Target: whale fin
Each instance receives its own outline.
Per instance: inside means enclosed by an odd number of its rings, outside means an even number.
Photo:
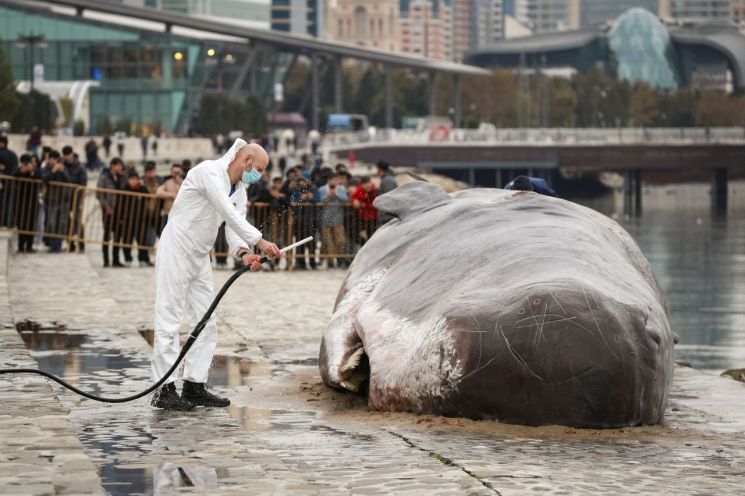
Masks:
[[[414,181],[398,187],[390,192],[376,198],[373,204],[374,207],[383,212],[398,218],[403,219],[412,213],[423,212],[443,205],[451,201],[451,198],[440,186],[433,183],[420,181]]]

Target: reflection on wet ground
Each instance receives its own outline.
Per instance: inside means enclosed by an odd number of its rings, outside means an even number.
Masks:
[[[150,362],[134,355],[123,353],[121,349],[103,347],[93,343],[88,335],[72,330],[64,332],[57,330],[50,331],[40,326],[22,326],[21,329],[31,328],[38,329],[31,331],[21,330],[20,334],[40,369],[59,376],[74,385],[94,394],[115,397],[123,395],[120,389],[123,378],[123,370],[147,368]],[[91,456],[105,458],[112,454],[116,454],[117,459],[125,458],[133,452],[146,451],[149,446],[140,439],[150,437],[135,425],[118,425],[115,430],[102,429],[99,422],[91,422],[78,432],[79,437]],[[152,468],[120,467],[114,460],[98,465],[104,488],[111,494],[128,494],[152,492]],[[71,396],[69,391],[64,390],[64,395]],[[63,388],[55,386],[61,393]],[[149,386],[143,382],[142,387]]]

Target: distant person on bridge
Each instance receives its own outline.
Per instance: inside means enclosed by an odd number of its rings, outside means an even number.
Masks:
[[[504,189],[509,190],[531,191],[548,196],[558,197],[558,195],[544,179],[526,176],[519,176],[504,186]]]

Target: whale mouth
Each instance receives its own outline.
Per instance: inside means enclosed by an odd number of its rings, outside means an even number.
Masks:
[[[360,346],[353,354],[352,353],[340,369],[339,374],[340,378],[339,385],[348,391],[357,393],[362,392],[369,383],[370,371],[369,362],[364,347]]]

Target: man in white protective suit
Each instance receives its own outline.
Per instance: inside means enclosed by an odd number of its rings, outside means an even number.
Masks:
[[[261,146],[238,139],[223,157],[217,160],[204,161],[190,170],[177,195],[159,242],[156,259],[155,334],[152,364],[153,381],[159,381],[172,366],[179,354],[179,329],[184,317],[188,317],[191,327],[195,327],[214,299],[210,253],[222,221],[226,223],[225,235],[232,255],[239,258],[254,271],[260,269],[260,256],[251,253],[254,246],[270,257],[279,258],[280,252],[276,245],[263,239],[261,232],[246,221],[247,197],[244,185],[258,181],[268,162],[268,156]],[[172,375],[153,397],[151,404],[156,407],[172,410],[188,411],[196,406],[223,407],[230,405],[228,398],[221,398],[207,391],[205,386],[217,341],[216,323],[214,314],[184,359],[183,377],[184,381],[183,394],[179,396]]]

